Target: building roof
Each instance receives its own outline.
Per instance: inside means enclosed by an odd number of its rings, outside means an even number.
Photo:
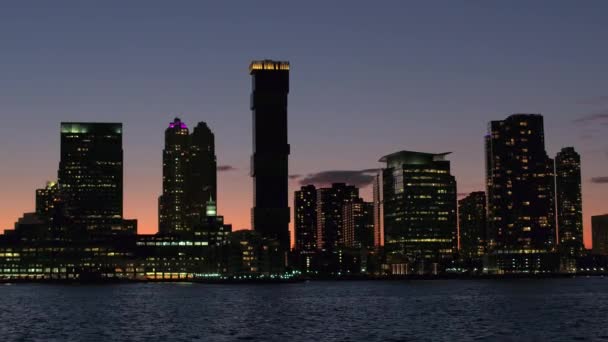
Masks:
[[[388,166],[390,164],[398,164],[402,165],[407,164],[426,164],[435,161],[441,161],[446,160],[444,157],[452,152],[436,153],[430,153],[411,151],[402,150],[382,157],[378,162],[386,162]]]

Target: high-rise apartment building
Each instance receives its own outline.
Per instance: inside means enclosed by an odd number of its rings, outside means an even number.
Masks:
[[[486,200],[485,191],[471,192],[468,196],[458,201],[459,212],[460,250],[461,257],[468,259],[475,259],[480,257],[485,253],[486,237]]]
[[[503,120],[490,122],[488,135],[486,137],[486,171],[488,214],[488,246],[491,252],[495,250],[501,253],[523,253],[546,252],[552,250],[555,244],[554,188],[553,161],[548,157],[545,149],[543,117],[537,114],[514,114]]]
[[[317,249],[321,251],[333,252],[339,247],[343,247],[347,244],[344,228],[343,213],[345,204],[355,201],[359,198],[359,190],[357,187],[343,183],[335,183],[329,188],[321,188],[317,189]]]
[[[294,223],[295,249],[299,252],[315,252],[317,248],[317,188],[313,185],[305,185],[307,186],[302,186],[300,190],[295,192],[294,197]]]
[[[366,202],[359,198],[345,203],[343,207],[343,217],[344,245],[349,248],[368,249],[373,249],[375,245],[374,242],[374,202]]]
[[[582,197],[581,176],[581,164],[580,155],[575,151],[573,147],[565,147],[557,155],[555,159],[555,173],[556,195],[557,218],[559,249],[567,255],[572,256],[580,255],[584,251],[583,238]]]

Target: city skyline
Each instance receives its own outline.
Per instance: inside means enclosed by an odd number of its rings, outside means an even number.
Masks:
[[[528,16],[522,15],[520,19],[551,47],[546,53],[515,54],[536,41],[523,39],[524,31],[506,35],[506,24],[499,20],[495,31],[510,38],[499,52],[508,53],[518,72],[510,79],[499,66],[506,61],[494,55],[485,57],[478,68],[466,63],[461,70],[441,69],[434,71],[441,59],[427,61],[406,59],[391,63],[382,59],[377,66],[373,53],[344,59],[354,45],[352,33],[334,32],[332,38],[343,37],[345,51],[309,41],[289,42],[284,49],[268,45],[238,49],[233,45],[223,46],[212,40],[204,42],[217,51],[192,73],[165,63],[163,58],[192,67],[196,65],[192,59],[173,55],[146,59],[143,65],[124,77],[117,76],[121,69],[133,66],[132,58],[147,56],[147,49],[156,46],[149,41],[116,56],[125,59],[125,64],[113,58],[103,69],[108,76],[93,71],[95,46],[79,47],[67,43],[52,48],[78,52],[60,63],[51,56],[49,64],[37,64],[27,71],[17,63],[4,81],[3,116],[8,119],[1,129],[2,160],[12,160],[0,170],[0,177],[12,180],[6,184],[0,212],[0,229],[10,228],[23,212],[34,211],[34,190],[55,178],[59,145],[56,133],[60,121],[115,121],[124,123],[125,181],[124,217],[138,218],[141,233],[156,233],[156,199],[161,190],[162,132],[175,115],[191,125],[204,120],[216,134],[218,163],[218,209],[236,229],[250,228],[251,180],[248,174],[251,118],[248,106],[249,82],[246,68],[250,59],[266,56],[290,61],[295,66],[291,73],[290,112],[291,176],[301,175],[290,180],[290,199],[301,183],[323,185],[336,181],[366,185],[361,194],[367,200],[371,200],[370,176],[363,171],[382,167],[376,160],[388,151],[404,149],[434,152],[452,151],[452,173],[457,177],[459,194],[484,190],[483,139],[488,122],[519,112],[537,112],[544,115],[548,154],[553,157],[562,147],[574,146],[582,157],[584,234],[586,245],[590,247],[590,216],[607,213],[605,196],[608,158],[601,113],[608,104],[597,69],[592,72],[589,66],[597,63],[600,75],[607,71],[598,64],[608,56],[604,48],[588,45],[593,39],[581,39],[584,29],[568,31],[569,24],[553,33],[540,30]],[[578,37],[570,42],[580,48],[575,57],[557,49],[553,40],[562,31]],[[7,65],[15,65],[15,58],[34,58],[35,47],[42,42],[34,36],[32,46],[4,57]],[[364,39],[387,32],[391,26],[403,27],[390,16],[386,23],[363,34]],[[304,51],[315,47],[331,53],[334,62],[329,66]],[[431,47],[410,39],[416,58],[434,56]],[[386,55],[402,57],[406,49],[383,45],[385,41],[381,40],[374,47]],[[183,84],[156,99],[160,89],[144,86],[150,78],[168,87]],[[56,63],[62,71],[84,71],[83,76],[60,76],[50,68]],[[177,47],[200,56],[200,52],[183,41],[176,41]],[[128,28],[129,9],[125,9],[125,17],[117,19],[118,24]],[[492,9],[468,8],[497,19]],[[48,18],[47,23],[60,31],[68,27]],[[224,59],[221,68],[228,76],[213,71],[215,62]],[[85,26],[100,36],[102,29],[93,22]],[[102,40],[100,50],[122,44]],[[548,11],[556,16],[568,7],[557,6]],[[172,31],[160,39],[166,44],[177,31]],[[20,132],[13,127],[26,127],[34,138]],[[81,64],[66,65],[78,57],[85,57]],[[369,66],[362,76],[352,77],[364,66]],[[9,39],[7,51],[20,45]],[[594,26],[596,16],[591,16],[586,25]],[[271,27],[262,27],[258,33],[270,33]],[[344,28],[355,27],[354,21],[346,21]],[[463,58],[456,48],[455,64]],[[456,32],[466,31],[464,25],[456,25]],[[187,19],[182,29],[195,24]],[[473,52],[486,49],[474,44]],[[174,9],[169,15],[177,16],[181,11]],[[378,89],[385,82],[387,93]],[[556,25],[550,18],[544,25]],[[133,89],[122,95],[118,90]],[[25,28],[23,34],[36,32]],[[146,27],[160,29],[145,22]],[[462,38],[463,43],[476,41]],[[563,53],[550,56],[555,50]],[[302,37],[314,37],[317,32]],[[593,12],[588,8],[577,11]]]

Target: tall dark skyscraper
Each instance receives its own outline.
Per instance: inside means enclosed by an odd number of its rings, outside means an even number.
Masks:
[[[409,263],[415,262],[424,264],[425,261],[440,261],[444,259],[450,259],[456,250],[457,237],[456,196],[456,178],[450,174],[450,162],[444,158],[448,153],[436,154],[407,151],[401,151],[383,157],[379,161],[387,163],[383,171],[384,236],[384,244],[389,261]]]
[[[582,198],[580,156],[572,147],[565,147],[557,155],[555,159],[556,199],[557,209],[559,249],[564,253],[571,256],[576,256],[581,254],[584,250],[583,239]]]
[[[123,229],[123,160],[122,137],[122,123],[61,123],[61,157],[58,174],[58,181],[66,213],[70,216],[74,228],[91,233],[121,233]]]
[[[459,211],[460,243],[460,255],[465,258],[472,259],[479,258],[485,253],[486,239],[486,200],[485,191],[471,192],[468,196],[458,201]]]
[[[252,228],[264,237],[278,239],[284,251],[288,251],[290,247],[290,235],[289,231],[290,211],[288,204],[288,156],[290,152],[290,147],[288,143],[288,133],[287,116],[289,85],[289,63],[269,60],[253,61],[250,65],[249,69],[252,79],[251,107],[253,119],[253,153],[251,163],[251,175],[253,179],[254,206],[252,210]]]
[[[486,137],[486,160],[488,216],[488,248],[502,253],[544,253],[553,249],[555,241],[553,161],[548,157],[545,149],[543,117],[537,114],[516,114],[500,121],[492,121],[489,125],[489,133]]]
[[[190,153],[189,152],[189,131],[186,125],[178,117],[174,120],[165,131],[165,147],[163,151],[163,190],[162,194],[159,198],[159,233],[183,233],[188,230],[187,213],[188,213],[187,200],[187,196]]]
[[[163,152],[163,193],[159,199],[159,232],[164,233],[189,233],[206,215],[206,209],[210,200],[215,205],[217,198],[217,165],[215,151],[214,135],[205,122],[199,122],[190,135],[186,124],[176,117],[169,125],[165,132],[165,148]]]
[[[343,247],[347,244],[344,228],[343,216],[344,204],[355,201],[359,198],[359,189],[354,186],[341,183],[335,183],[329,188],[321,188],[317,190],[317,250],[333,252],[337,247]]]
[[[300,190],[295,192],[294,197],[294,211],[295,249],[300,252],[306,252],[310,253],[316,251],[317,237],[317,188],[313,185],[309,185],[305,186],[302,186]]]
[[[193,130],[190,136],[189,157],[189,171],[187,189],[187,207],[189,221],[195,223],[199,221],[201,217],[205,216],[205,209],[210,199],[217,202],[217,165],[215,151],[215,142],[214,135],[206,123],[200,122]]]

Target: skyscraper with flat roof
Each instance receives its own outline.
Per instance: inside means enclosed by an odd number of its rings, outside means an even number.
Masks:
[[[123,233],[123,160],[122,137],[122,123],[88,123],[66,122],[61,124],[61,159],[59,164],[58,179],[59,187],[66,212],[72,221],[73,229],[99,234]]]
[[[486,161],[488,208],[488,241],[490,250],[499,250],[504,253],[521,253],[544,252],[552,250],[555,244],[554,187],[553,162],[547,155],[545,148],[543,117],[538,114],[514,114],[503,120],[490,122],[488,135],[486,137]]]
[[[253,181],[254,205],[252,209],[252,228],[264,237],[278,239],[284,251],[288,251],[290,247],[290,235],[289,231],[290,211],[288,204],[288,158],[290,151],[288,140],[287,114],[289,85],[289,62],[263,60],[251,62],[249,69],[252,79],[251,107],[253,120],[253,151],[251,163],[251,174]]]
[[[317,189],[317,249],[326,252],[333,252],[339,247],[345,247],[347,244],[343,217],[345,205],[359,199],[359,189],[352,185],[348,185],[344,183],[333,183],[331,187]]]
[[[486,242],[486,197],[483,191],[469,193],[465,198],[458,200],[459,211],[460,245],[460,255],[466,259],[478,259],[484,254]]]
[[[316,251],[317,239],[317,188],[313,185],[307,185],[301,187],[294,195],[294,213],[295,249],[299,252],[303,252],[310,253]]]
[[[414,262],[424,264],[428,262],[439,262],[445,259],[451,259],[456,250],[457,245],[456,190],[456,178],[450,174],[450,162],[444,158],[448,153],[437,154],[408,151],[400,151],[383,157],[379,160],[387,164],[383,171],[384,244],[388,259],[408,263]]]
[[[562,149],[556,156],[555,160],[556,198],[559,250],[567,255],[572,256],[580,255],[584,251],[583,238],[582,194],[581,179],[581,166],[580,155],[575,151],[573,147],[567,147]]]
[[[374,242],[374,202],[367,202],[360,198],[358,198],[350,202],[346,202],[343,207],[343,211],[342,215],[343,219],[344,245],[349,248],[366,249],[373,249],[375,245]]]

